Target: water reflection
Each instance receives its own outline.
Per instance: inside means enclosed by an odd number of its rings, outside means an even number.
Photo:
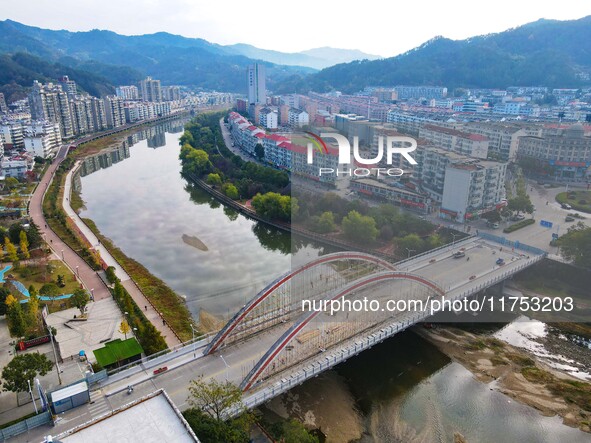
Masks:
[[[123,144],[89,159],[77,186],[86,205],[81,215],[93,219],[103,234],[110,238],[129,256],[137,260],[181,295],[187,295],[187,305],[197,319],[201,308],[225,318],[233,313],[268,283],[292,268],[290,234],[267,227],[263,227],[230,208],[226,208],[201,189],[187,182],[180,174],[178,133],[182,130],[182,121],[167,123],[144,129],[126,139]],[[324,248],[302,241],[294,259],[298,263],[311,259],[324,252]],[[157,149],[148,148],[158,134],[165,134],[165,144]],[[208,248],[197,248],[195,238],[200,240]]]

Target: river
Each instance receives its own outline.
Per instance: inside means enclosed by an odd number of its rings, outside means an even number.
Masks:
[[[222,206],[207,194],[181,178],[178,141],[184,121],[178,120],[152,126],[129,137],[117,148],[85,160],[74,185],[86,204],[80,215],[94,220],[98,228],[129,256],[139,261],[178,293],[186,296],[188,307],[197,319],[200,308],[224,318],[232,314],[268,282],[296,265],[326,252],[322,246],[298,240],[299,249],[291,255],[292,242],[290,235],[258,223]],[[362,442],[451,442],[455,431],[464,434],[469,442],[590,442],[591,436],[563,425],[558,417],[544,417],[532,408],[518,404],[474,379],[466,369],[454,363],[418,336],[409,332],[400,335],[338,366],[332,373],[339,380],[330,386],[350,400],[345,406],[358,414]],[[322,397],[317,394],[322,390],[313,379],[295,390],[301,397],[324,398],[323,403],[314,407],[317,421],[331,408],[331,401],[338,396],[335,390]]]

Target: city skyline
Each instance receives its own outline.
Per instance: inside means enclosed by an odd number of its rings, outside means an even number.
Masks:
[[[424,0],[405,5],[403,10],[372,0],[365,8],[353,10],[341,9],[335,11],[334,6],[303,1],[300,8],[289,11],[289,15],[282,15],[281,9],[244,9],[239,3],[233,9],[225,4],[213,5],[200,1],[174,0],[170,2],[155,0],[146,2],[142,8],[140,2],[116,3],[109,0],[101,3],[99,10],[95,5],[75,3],[71,0],[58,0],[51,9],[42,8],[43,3],[38,0],[22,3],[11,0],[0,0],[0,20],[11,19],[28,25],[57,30],[84,31],[95,29],[107,30],[126,35],[134,35],[167,32],[194,38],[202,38],[214,43],[225,45],[240,43],[250,44],[262,49],[293,52],[328,46],[335,48],[356,49],[384,57],[391,57],[411,49],[438,35],[453,39],[463,39],[474,36],[499,32],[544,18],[558,20],[572,20],[591,14],[587,5],[574,0],[566,0],[558,11],[553,3],[546,1],[537,3],[535,8],[503,0],[492,5],[482,5],[476,10],[465,0],[455,1],[453,10],[448,4]],[[293,26],[295,32],[276,33],[271,40],[266,23],[276,19],[278,13],[283,19],[282,23]],[[302,24],[315,32],[296,32]],[[334,32],[338,24],[351,32]],[[244,26],[245,23],[260,23],[261,26]],[[43,14],[31,14],[36,10],[43,10]],[[390,22],[382,19],[389,16],[393,18]],[[129,20],[130,14],[136,16],[135,20]]]

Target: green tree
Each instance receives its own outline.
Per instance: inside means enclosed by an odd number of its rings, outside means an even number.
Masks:
[[[89,295],[87,291],[81,288],[76,288],[73,293],[70,299],[75,307],[79,309],[82,315],[85,313],[86,306],[90,300]]]
[[[209,171],[212,167],[211,163],[209,159],[209,155],[203,150],[192,149],[187,155],[185,160],[183,164],[183,171],[187,173],[196,175],[201,176]]]
[[[10,296],[10,290],[4,287],[0,287],[0,315],[4,315],[7,313],[7,309],[6,300],[8,296],[9,294]]]
[[[508,200],[508,208],[513,211],[522,212],[526,212],[530,214],[533,213],[534,208],[528,195],[526,194],[518,194],[517,196]]]
[[[190,405],[203,411],[217,421],[222,421],[224,417],[224,412],[230,408],[238,407],[246,410],[242,404],[242,390],[236,385],[228,381],[221,382],[213,378],[205,381],[201,375],[199,378],[191,381],[188,388],[189,394],[187,401]]]
[[[285,443],[317,443],[319,442],[318,438],[310,434],[306,429],[302,423],[295,419],[291,419],[283,424],[283,437],[282,441]]]
[[[221,185],[222,181],[220,175],[216,173],[209,173],[207,177],[207,183],[213,186],[216,185]]]
[[[376,238],[378,234],[378,231],[375,220],[371,217],[362,215],[356,211],[350,211],[347,216],[344,217],[341,224],[346,237],[357,242],[373,242]]]
[[[409,234],[399,239],[398,239],[397,243],[399,252],[405,256],[411,255],[415,255],[423,251],[424,247],[424,242],[417,234],[413,233],[414,234]]]
[[[58,286],[54,283],[47,283],[42,286],[39,291],[39,294],[43,296],[55,297],[59,295],[60,295],[60,290]]]
[[[23,229],[19,234],[20,238],[20,246],[21,252],[23,256],[26,260],[30,258],[29,248],[28,250],[29,244],[26,233]]]
[[[569,228],[566,234],[560,237],[557,242],[562,256],[564,256],[567,260],[571,260],[576,264],[583,267],[591,268],[591,228],[586,226],[583,222],[578,222],[576,225]]]
[[[65,280],[63,275],[59,275],[57,276],[57,280],[56,282],[58,287],[62,288],[65,287]]]
[[[12,337],[20,338],[23,337],[26,331],[26,320],[23,312],[21,303],[12,295],[10,293],[6,298],[6,315],[9,331]]]
[[[18,261],[18,255],[17,250],[13,243],[12,243],[8,237],[4,237],[4,246],[6,254],[7,254],[10,261],[14,262]]]
[[[334,219],[334,214],[329,211],[325,211],[319,216],[315,216],[311,217],[310,225],[311,229],[317,232],[322,233],[327,233],[332,232],[336,230],[337,226]]]
[[[233,184],[229,183],[225,183],[222,187],[222,192],[228,197],[234,200],[237,200],[239,196],[238,189]]]
[[[28,322],[31,327],[36,328],[38,321],[39,303],[39,299],[36,291],[29,291],[30,294],[28,304],[27,302],[28,310]]]
[[[264,159],[265,153],[264,147],[262,144],[258,143],[257,143],[254,150],[255,154],[255,155],[259,161]]]
[[[28,391],[28,382],[33,382],[38,375],[45,376],[53,367],[54,363],[44,355],[37,352],[32,353],[28,353],[15,356],[6,366],[2,371],[2,386],[4,391],[9,391],[17,393]]]
[[[7,177],[4,182],[6,189],[11,190],[15,189],[19,184],[19,180],[14,177]]]
[[[181,137],[180,137],[179,141],[181,145],[183,145],[187,144],[191,146],[194,146],[195,141],[193,136],[191,132],[187,130],[186,129]]]
[[[292,208],[292,203],[298,205],[294,198],[293,202],[291,197],[272,192],[269,192],[265,194],[257,194],[252,200],[252,205],[258,215],[271,219],[277,219],[287,221],[291,221],[292,209],[297,211],[296,207]]]

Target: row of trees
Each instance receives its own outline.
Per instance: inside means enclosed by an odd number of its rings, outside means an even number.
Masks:
[[[558,239],[557,243],[560,248],[561,253],[567,260],[571,260],[577,265],[591,269],[591,227],[587,227],[584,223],[579,221],[577,224],[569,228],[566,234],[562,236]]]

